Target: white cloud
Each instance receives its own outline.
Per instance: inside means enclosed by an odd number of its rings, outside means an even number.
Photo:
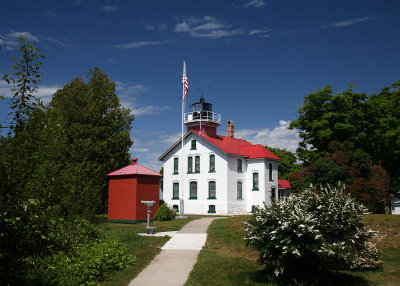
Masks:
[[[373,20],[377,19],[375,18],[377,17],[361,17],[363,18],[350,19],[332,23],[325,25],[321,26],[321,29],[325,29],[343,27],[350,26]]]
[[[125,100],[121,100],[121,104],[126,107],[130,108],[133,114],[136,116],[148,115],[157,114],[161,113],[162,111],[167,109],[170,107],[166,107],[151,105],[144,105],[144,106],[140,104],[135,100],[129,101]]]
[[[260,0],[251,0],[247,2],[243,5],[243,7],[248,8],[258,8],[262,7],[266,5],[265,2],[266,1]]]
[[[288,128],[290,121],[279,120],[279,125],[272,130],[268,128],[264,129],[249,129],[235,130],[235,137],[237,138],[244,139],[254,144],[258,144],[267,145],[272,147],[276,147],[284,149],[295,152],[298,147],[298,143],[301,141],[296,130],[289,130]]]
[[[273,30],[265,28],[261,28],[259,29],[254,29],[249,32],[249,35],[258,35],[264,37],[269,37],[271,36],[270,32]]]
[[[28,41],[35,42],[33,41],[39,42],[39,39],[35,36],[30,33],[31,32],[24,31],[20,32],[12,30],[10,32],[3,36],[2,34],[2,40],[0,40],[0,44],[4,45],[5,46],[17,46],[18,44],[16,41],[21,37],[25,38]]]
[[[164,110],[168,109],[168,107],[164,106],[147,105],[140,102],[136,96],[147,91],[149,87],[139,84],[127,84],[116,80],[116,91],[120,99],[121,104],[125,107],[131,109],[131,112],[136,116],[149,115],[153,114],[157,114]]]
[[[55,38],[51,37],[40,37],[43,39],[47,40],[48,42],[56,44],[57,46],[64,47],[68,47],[72,46],[68,43],[66,43]]]
[[[145,27],[146,29],[151,31],[155,30],[162,31],[166,30],[168,28],[166,24],[164,23],[162,23],[158,25],[152,25],[146,24]]]
[[[150,46],[160,45],[163,44],[168,43],[168,41],[157,41],[159,42],[153,41],[141,41],[137,42],[132,42],[124,44],[115,45],[113,46],[114,48],[129,49],[135,49]]]
[[[37,92],[34,93],[35,97],[40,98],[43,102],[47,103],[50,101],[52,96],[57,90],[61,88],[61,86],[53,85],[40,85],[37,91]],[[4,82],[0,82],[0,94],[5,96],[3,97],[7,98],[11,98],[12,96],[11,90],[11,86]]]
[[[115,82],[116,86],[116,91],[120,93],[123,95],[137,94],[137,93],[146,91],[149,89],[145,86],[140,84],[127,84],[120,81],[117,81]]]
[[[138,163],[143,165],[157,172],[161,169],[163,162],[159,161],[158,162],[158,158],[181,137],[181,133],[168,134],[161,131],[153,132],[146,130],[133,130],[131,136],[134,142],[134,143],[129,151],[132,157],[139,157]]]
[[[106,5],[101,7],[100,6],[100,10],[102,10],[106,12],[116,12],[119,8],[119,6],[117,5]]]
[[[174,31],[180,33],[184,33],[194,38],[203,38],[216,39],[234,36],[239,35],[245,33],[240,29],[232,29],[230,24],[228,24],[214,17],[209,16],[205,16],[201,18],[194,17],[190,17],[183,20],[175,25]]]

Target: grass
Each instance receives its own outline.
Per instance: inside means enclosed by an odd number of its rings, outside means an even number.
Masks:
[[[275,285],[275,282],[269,281],[266,277],[264,268],[257,264],[258,252],[250,248],[245,248],[243,222],[247,220],[249,216],[239,216],[214,221],[211,225],[208,231],[208,238],[205,246],[199,255],[198,260],[185,286],[203,285]],[[355,285],[359,286],[386,285],[400,285],[400,216],[384,215],[367,215],[365,219],[366,223],[373,229],[379,231],[379,235],[374,239],[381,252],[381,258],[383,261],[383,265],[382,269],[377,271],[353,272],[347,271],[335,272],[331,272],[320,278],[320,282],[313,285]]]
[[[135,262],[126,269],[116,272],[100,285],[107,286],[113,286],[128,285],[130,281],[138,275],[142,269],[146,267],[161,250],[161,247],[171,238],[167,237],[143,237],[136,234],[146,232],[146,223],[134,224],[126,224],[108,223],[103,220],[98,226],[111,237],[126,245],[128,251],[133,254],[135,258]],[[195,217],[189,217],[189,219],[176,220],[163,222],[152,222],[150,226],[155,226],[157,232],[170,231],[175,231],[180,229],[191,220],[195,219]]]

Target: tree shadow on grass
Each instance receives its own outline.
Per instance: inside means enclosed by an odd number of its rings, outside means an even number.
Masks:
[[[286,275],[278,280],[279,279],[275,279],[272,269],[264,269],[253,273],[252,278],[253,282],[259,283],[277,285],[300,285],[309,286],[313,285],[330,286],[371,286],[371,284],[366,280],[364,278],[346,273],[334,271],[326,271],[318,273],[313,274],[301,273],[291,273],[291,275]]]

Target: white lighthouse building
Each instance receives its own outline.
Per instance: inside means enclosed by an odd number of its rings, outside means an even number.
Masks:
[[[187,128],[187,132],[183,137],[183,145],[180,139],[158,158],[164,162],[163,199],[168,204],[179,210],[180,204],[180,199],[184,199],[184,213],[189,214],[243,214],[251,212],[255,207],[260,206],[265,202],[270,205],[272,200],[288,193],[288,181],[280,181],[283,187],[278,184],[278,166],[279,158],[260,144],[254,145],[245,140],[234,138],[234,121],[228,121],[226,136],[217,135],[217,128],[221,123],[221,115],[212,111],[212,104],[205,102],[202,96],[200,101],[192,105],[192,111],[184,114],[184,123]]]

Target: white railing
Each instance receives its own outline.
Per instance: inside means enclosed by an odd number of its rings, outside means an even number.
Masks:
[[[212,122],[220,124],[221,120],[221,114],[216,113],[209,111],[195,111],[193,112],[189,112],[184,114],[184,123],[194,122],[199,121],[205,121]]]

